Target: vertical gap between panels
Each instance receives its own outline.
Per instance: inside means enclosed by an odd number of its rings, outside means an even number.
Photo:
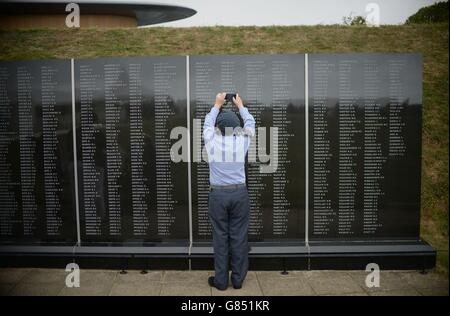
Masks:
[[[305,243],[309,253],[309,93],[308,88],[309,90],[308,73],[308,55],[306,52],[305,57],[305,67],[304,65],[305,73],[305,79],[304,77],[305,85]]]
[[[191,270],[191,259],[190,259],[193,240],[193,232],[192,209],[192,194],[191,171],[191,139],[190,108],[190,77],[189,58],[189,54],[186,57],[186,95],[187,117],[187,133],[188,137],[187,142],[187,153],[188,159],[187,163],[188,171],[188,196],[189,218],[189,248],[188,252],[189,260],[189,270]]]
[[[76,121],[75,98],[75,77],[74,60],[72,57],[71,62],[71,81],[72,103],[72,122],[73,144],[73,168],[74,172],[75,200],[76,214],[77,236],[77,245],[80,246],[81,242],[80,222],[79,203],[78,181],[77,158],[77,154],[76,131]]]

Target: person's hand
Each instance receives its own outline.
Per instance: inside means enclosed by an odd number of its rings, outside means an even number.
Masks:
[[[239,95],[237,94],[236,93],[236,97],[233,97],[233,101],[236,106],[240,109],[242,106],[243,108],[243,102]]]
[[[225,103],[225,99],[226,93],[222,92],[223,93],[218,93],[216,96],[215,105],[214,105],[217,109],[221,110],[220,109],[223,105]]]

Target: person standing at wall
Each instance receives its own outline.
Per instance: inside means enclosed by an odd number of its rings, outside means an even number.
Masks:
[[[250,211],[249,197],[246,184],[245,165],[245,158],[252,138],[255,134],[255,120],[244,105],[242,100],[238,94],[231,99],[238,110],[243,122],[243,128],[239,117],[233,111],[222,109],[225,103],[226,93],[219,93],[216,97],[215,104],[205,118],[203,133],[204,142],[207,151],[210,175],[210,186],[208,211],[213,231],[215,276],[209,277],[208,281],[209,285],[220,290],[226,290],[229,282],[229,257],[231,253],[231,283],[235,289],[240,289],[245,279],[248,269],[248,231]]]

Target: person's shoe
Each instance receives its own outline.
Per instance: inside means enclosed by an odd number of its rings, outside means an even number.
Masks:
[[[221,291],[223,291],[227,289],[225,288],[220,288],[215,285],[214,278],[215,277],[211,276],[208,279],[208,283],[210,286],[215,288]]]
[[[233,288],[236,289],[241,289],[242,288],[242,284],[238,285],[233,284]]]

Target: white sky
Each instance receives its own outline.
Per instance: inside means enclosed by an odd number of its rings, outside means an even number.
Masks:
[[[372,2],[378,4],[380,9],[380,24],[401,24],[411,15],[418,11],[422,7],[438,2],[440,0],[378,0],[374,1],[368,0],[221,0],[156,0],[151,2],[164,3],[185,6],[196,10],[197,14],[187,19],[154,25],[158,26],[171,26],[178,27],[223,25],[232,26],[255,25],[259,26],[268,25],[304,25],[327,24],[342,24],[342,16],[348,16],[351,12],[355,15],[366,15],[365,9],[367,4]]]

